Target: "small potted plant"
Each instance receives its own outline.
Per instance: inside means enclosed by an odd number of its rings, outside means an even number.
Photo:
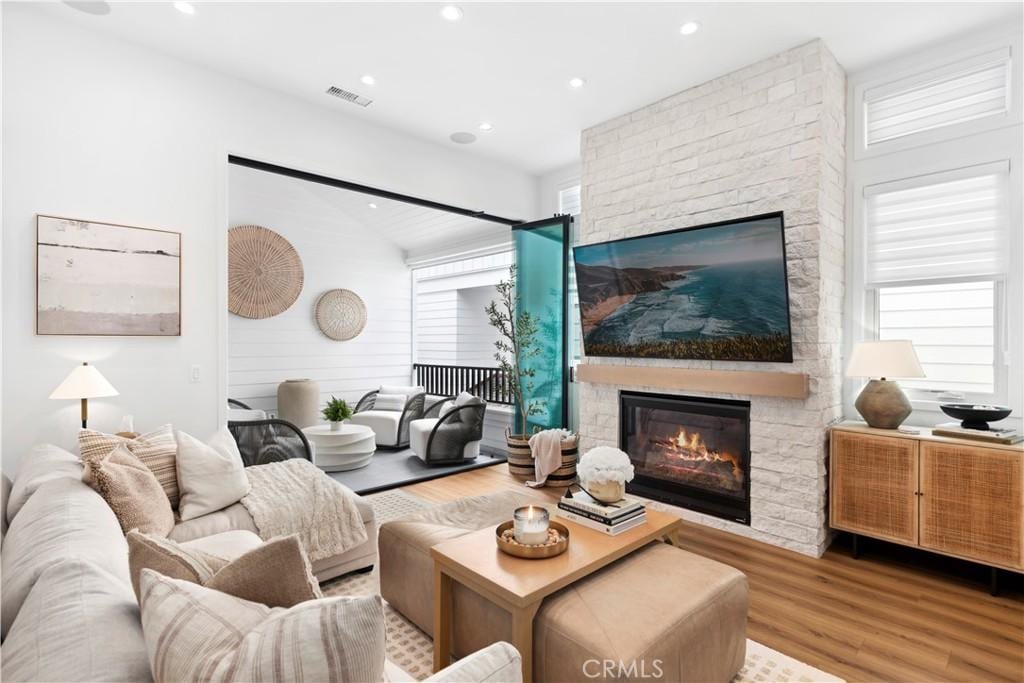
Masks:
[[[625,484],[634,478],[634,467],[628,455],[619,449],[611,447],[595,447],[582,456],[578,465],[578,475],[581,487],[594,498],[605,503],[614,503],[625,497]]]
[[[335,398],[333,395],[322,410],[322,414],[325,420],[329,421],[331,431],[339,431],[344,421],[348,419],[352,416],[353,412],[345,400]]]

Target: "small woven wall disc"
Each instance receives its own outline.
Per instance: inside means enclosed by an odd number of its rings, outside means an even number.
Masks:
[[[255,225],[245,225],[233,228],[229,232],[229,298],[228,307],[230,312],[246,318],[261,319],[272,317],[285,311],[295,302],[302,290],[304,278],[302,262],[296,250],[283,236],[269,229]]]
[[[330,290],[319,297],[315,309],[315,316],[318,327],[327,337],[334,340],[343,341],[352,339],[359,335],[366,324],[367,316],[365,304],[357,294],[347,289]]]

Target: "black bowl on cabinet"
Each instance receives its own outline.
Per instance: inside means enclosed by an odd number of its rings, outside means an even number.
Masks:
[[[962,421],[961,426],[966,429],[986,430],[990,429],[988,423],[1004,419],[1012,413],[1012,408],[1005,406],[998,406],[971,404],[958,404],[940,404],[940,409],[949,416]]]

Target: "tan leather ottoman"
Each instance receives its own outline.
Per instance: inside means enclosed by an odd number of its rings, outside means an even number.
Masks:
[[[534,681],[556,683],[598,680],[730,681],[744,664],[748,591],[746,576],[732,567],[662,543],[654,543],[545,599],[534,620]],[[390,604],[428,634],[433,634],[433,565],[428,549],[439,542],[508,520],[512,508],[536,499],[536,494],[512,492],[464,499],[381,525],[380,538],[381,593]],[[453,647],[456,657],[512,636],[510,615],[458,583],[453,590]]]

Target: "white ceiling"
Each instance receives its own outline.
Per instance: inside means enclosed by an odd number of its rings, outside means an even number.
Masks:
[[[820,36],[850,72],[904,52],[986,26],[1022,22],[1022,3],[631,3],[460,3],[465,18],[454,24],[439,17],[441,3],[241,2],[197,2],[193,17],[174,10],[170,2],[114,3],[108,16],[91,16],[60,3],[42,6],[43,10],[271,88],[442,144],[503,161],[533,173],[541,173],[578,160],[579,131],[587,127]],[[324,92],[332,84],[375,99],[367,109],[328,97]],[[476,144],[459,146],[449,140],[450,133],[463,130],[479,135]],[[694,18],[703,26],[694,36],[681,37],[678,26]],[[575,75],[586,79],[586,87],[572,91],[566,82]],[[481,120],[492,122],[495,130],[486,134],[476,129]],[[376,77],[375,87],[359,83],[363,73]]]
[[[466,249],[484,244],[492,245],[510,239],[510,228],[506,225],[390,199],[385,199],[358,192],[244,167],[233,164],[230,168],[230,201],[245,202],[247,194],[262,197],[273,195],[275,205],[297,217],[307,214],[321,219],[327,215],[353,229],[357,226],[368,235],[387,240],[403,251],[406,257],[424,256],[445,245],[457,245]]]

